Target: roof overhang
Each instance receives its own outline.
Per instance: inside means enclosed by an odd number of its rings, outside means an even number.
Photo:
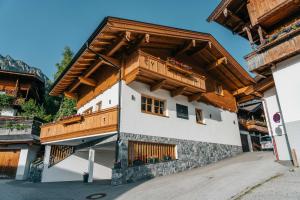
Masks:
[[[144,40],[150,40],[147,48],[166,48],[177,51],[178,47],[167,43],[170,40],[182,41],[184,43],[189,44],[194,42],[202,48],[213,48],[215,52],[218,52],[218,56],[226,57],[227,61],[225,67],[227,71],[230,71],[233,77],[232,80],[238,80],[241,85],[249,85],[255,82],[253,79],[239,64],[217,41],[213,36],[209,34],[159,25],[112,17],[106,17],[97,28],[76,54],[68,66],[54,83],[49,95],[57,96],[62,94],[79,82],[79,77],[88,73],[92,73],[90,69],[95,66],[103,64],[112,65],[114,61],[116,65],[120,56],[120,49],[126,49],[127,52],[134,50],[136,46],[144,42]],[[160,44],[151,41],[154,36],[156,41],[160,40]]]

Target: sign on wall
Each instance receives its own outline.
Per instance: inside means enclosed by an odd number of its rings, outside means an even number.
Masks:
[[[274,114],[273,117],[273,121],[276,123],[280,123],[281,119],[280,113],[278,112]]]

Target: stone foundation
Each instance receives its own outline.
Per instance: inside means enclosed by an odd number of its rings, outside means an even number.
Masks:
[[[204,166],[216,162],[225,158],[231,157],[236,155],[242,152],[242,147],[240,146],[211,143],[194,141],[152,136],[143,135],[126,133],[121,133],[120,136],[122,142],[120,146],[120,151],[121,169],[113,169],[112,174],[112,184],[116,185],[133,182],[158,176],[168,175],[180,172],[194,168]],[[154,164],[147,164],[139,166],[128,167],[128,140],[136,141],[153,142],[171,144],[175,144],[177,147],[177,160],[162,162]]]

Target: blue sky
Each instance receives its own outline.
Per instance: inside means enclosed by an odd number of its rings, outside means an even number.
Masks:
[[[209,23],[205,20],[221,0],[153,0],[149,1],[137,0],[50,0],[0,0],[0,54],[4,55],[9,55],[16,59],[24,60],[27,64],[40,68],[51,80],[55,71],[55,63],[60,61],[63,48],[68,45],[75,52],[79,49],[95,29],[105,16],[112,16],[125,18],[181,28],[210,33],[233,55],[242,66],[246,67],[243,56],[250,52],[250,46],[244,38],[234,35],[226,29],[215,23]]]

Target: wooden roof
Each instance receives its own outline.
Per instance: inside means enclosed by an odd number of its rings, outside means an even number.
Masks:
[[[163,51],[168,55],[175,57],[183,55],[192,57],[200,67],[207,69],[207,73],[212,73],[225,83],[230,89],[234,90],[254,83],[252,78],[239,64],[218,42],[213,36],[209,34],[192,31],[170,27],[147,23],[112,17],[106,17],[78,52],[72,60],[70,64],[55,82],[50,92],[50,95],[59,95],[75,87],[80,82],[79,77],[93,73],[93,69],[101,64],[110,65],[119,65],[119,61],[122,55],[128,55],[139,49],[147,49],[148,51],[159,52]],[[213,67],[217,62],[222,62],[219,67]],[[226,57],[226,62],[223,61]]]

